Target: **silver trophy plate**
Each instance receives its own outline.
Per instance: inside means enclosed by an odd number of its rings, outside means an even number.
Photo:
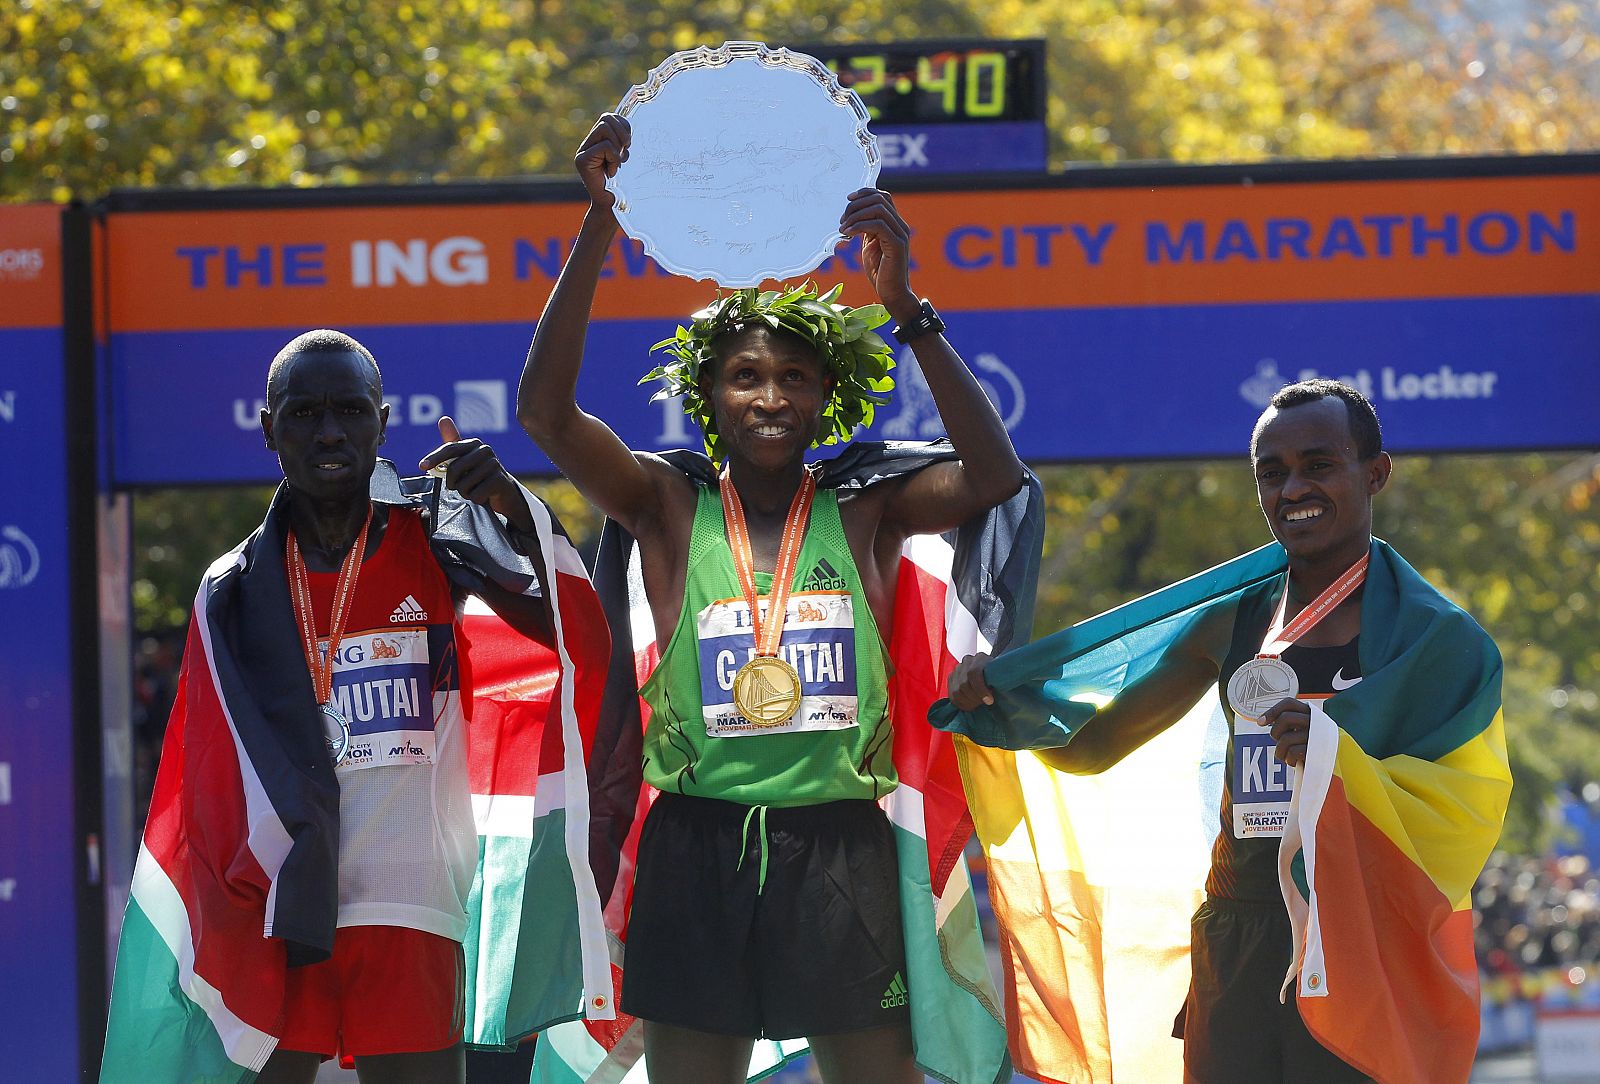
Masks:
[[[808,274],[829,256],[842,238],[837,226],[850,192],[875,185],[881,161],[863,102],[815,57],[755,42],[733,41],[716,48],[701,47],[672,55],[626,94],[616,110],[633,125],[630,157],[608,181],[620,225],[663,267],[676,274],[736,288]]]

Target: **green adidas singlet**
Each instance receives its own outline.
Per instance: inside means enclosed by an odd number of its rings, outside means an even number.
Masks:
[[[786,613],[780,653],[800,674],[804,698],[792,719],[773,728],[750,724],[732,705],[733,674],[754,654],[754,637],[727,540],[720,495],[713,487],[699,488],[690,543],[681,616],[657,667],[640,692],[653,711],[644,740],[644,779],[659,790],[757,805],[791,807],[848,799],[879,799],[898,785],[892,758],[892,729],[887,723],[886,653],[843,530],[836,490],[819,490],[815,496]],[[771,589],[771,573],[756,573],[756,587],[763,596]]]

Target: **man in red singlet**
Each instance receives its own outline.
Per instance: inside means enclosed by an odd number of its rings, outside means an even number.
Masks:
[[[395,473],[377,458],[387,421],[379,371],[370,353],[354,339],[333,331],[312,331],[287,344],[271,365],[260,425],[283,470],[284,551],[263,556],[285,562],[297,632],[313,645],[304,653],[338,787],[337,922],[331,956],[288,971],[283,1035],[258,1080],[265,1084],[311,1082],[321,1061],[338,1053],[352,1056],[362,1080],[395,1084],[463,1080],[463,939],[477,848],[466,766],[465,672],[459,665],[454,623],[463,598],[430,548],[429,527],[419,509],[402,500],[384,500],[373,478]],[[503,517],[512,539],[531,540],[534,527],[523,492],[486,444],[460,436],[448,417],[439,422],[444,443],[420,464],[443,469],[445,487]],[[539,598],[489,589],[485,599],[517,630],[544,638],[548,615]]]

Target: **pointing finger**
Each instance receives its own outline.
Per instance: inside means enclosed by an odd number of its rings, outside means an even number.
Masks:
[[[456,424],[450,416],[446,415],[438,418],[438,427],[441,439],[447,443],[459,440],[461,435]]]

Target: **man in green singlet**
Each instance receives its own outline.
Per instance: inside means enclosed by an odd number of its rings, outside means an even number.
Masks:
[[[646,1064],[654,1082],[742,1082],[755,1038],[807,1037],[827,1082],[918,1082],[909,1030],[893,838],[876,801],[896,786],[887,711],[885,655],[902,544],[910,535],[948,531],[1017,493],[1025,475],[1000,418],[909,283],[908,228],[886,192],[854,192],[840,220],[840,233],[861,239],[861,264],[902,340],[914,350],[958,457],[859,490],[815,489],[804,459],[807,449],[853,424],[853,394],[885,385],[830,362],[855,347],[773,330],[773,319],[806,305],[830,307],[834,325],[856,313],[809,293],[731,295],[694,323],[690,340],[706,343],[703,357],[685,347],[675,371],[722,470],[721,487],[699,484],[656,454],[629,451],[603,422],[578,408],[575,389],[596,284],[617,226],[605,180],[627,159],[630,135],[624,118],[601,116],[575,157],[592,205],[534,337],[518,398],[519,419],[541,449],[592,502],[641,542],[641,572],[662,659],[642,692],[653,710],[644,745],[646,781],[661,791],[641,834],[621,1008],[645,1021]]]

